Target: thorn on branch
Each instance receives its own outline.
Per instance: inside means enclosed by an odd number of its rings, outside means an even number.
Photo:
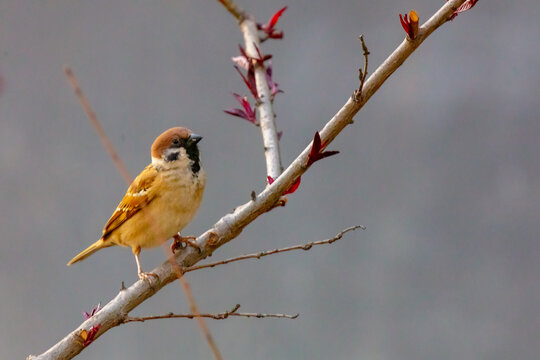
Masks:
[[[459,8],[450,15],[449,19],[450,21],[452,20],[459,15],[459,14],[468,10],[475,6],[478,1],[479,0],[468,0],[462,4]],[[447,0],[446,0],[447,2],[449,1]]]
[[[370,53],[365,43],[363,35],[359,35],[359,39],[361,42],[363,52],[364,60],[364,71],[360,68],[358,69],[359,73],[359,78],[360,84],[358,89],[354,91],[353,96],[353,101],[357,103],[359,103],[362,99],[362,92],[367,76],[368,70],[367,72],[368,66],[368,58]]]
[[[407,14],[401,15],[403,14],[399,14],[400,21],[403,28],[407,34],[408,39],[413,41],[416,37],[418,33],[418,23],[419,19],[418,15],[415,10],[410,10],[409,15],[407,18]]]

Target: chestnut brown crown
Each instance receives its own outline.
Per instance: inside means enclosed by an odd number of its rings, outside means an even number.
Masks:
[[[175,127],[167,130],[157,137],[151,147],[151,154],[152,158],[162,158],[166,150],[178,148],[182,147],[186,148],[191,147],[197,144],[202,138],[202,137],[192,132],[190,129],[182,127]]]

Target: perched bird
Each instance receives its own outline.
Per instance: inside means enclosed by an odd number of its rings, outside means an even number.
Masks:
[[[116,245],[131,247],[136,259],[139,278],[143,279],[155,274],[142,272],[139,256],[141,248],[157,247],[174,236],[173,251],[183,242],[191,243],[187,238],[183,238],[177,234],[192,220],[198,209],[202,199],[206,180],[206,175],[200,164],[198,142],[203,138],[184,127],[174,127],[159,135],[151,146],[151,163],[135,179],[129,187],[124,197],[104,227],[101,238],[72,259],[67,265],[79,262],[100,249]]]

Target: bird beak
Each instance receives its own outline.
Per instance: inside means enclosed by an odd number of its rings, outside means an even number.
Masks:
[[[189,142],[191,146],[191,144],[197,144],[201,139],[202,141],[202,136],[198,135],[199,134],[192,133],[189,138]]]

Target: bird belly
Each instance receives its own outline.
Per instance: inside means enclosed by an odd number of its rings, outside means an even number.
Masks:
[[[202,200],[205,182],[204,173],[201,178],[195,178],[193,181],[181,182],[175,179],[164,179],[164,184],[161,188],[160,194],[150,203],[122,225],[122,238],[115,241],[121,245],[132,247],[150,248],[158,246],[162,244],[179,232],[193,219],[199,207]]]

